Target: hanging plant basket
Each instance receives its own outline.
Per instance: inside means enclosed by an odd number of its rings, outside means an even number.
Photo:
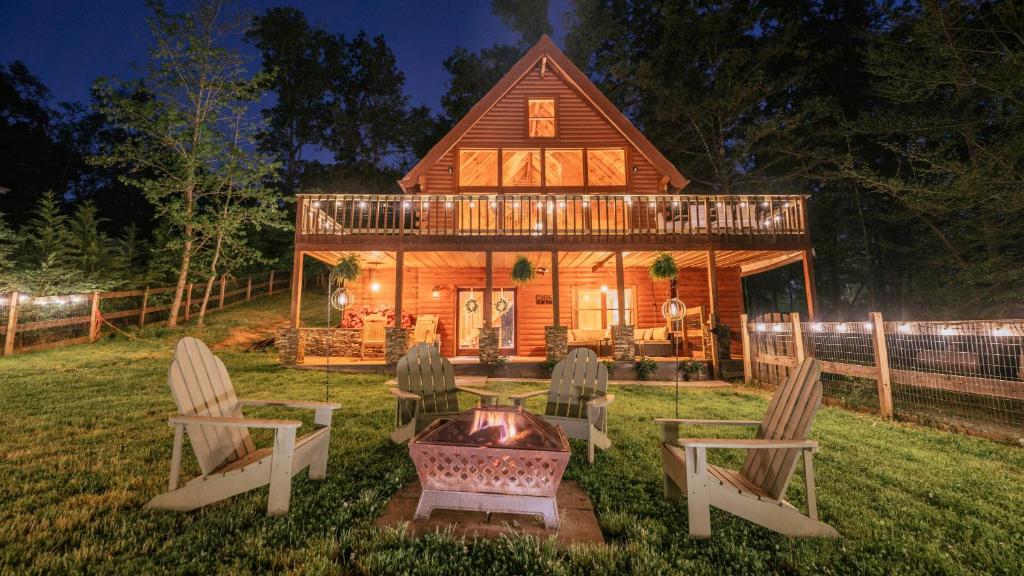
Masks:
[[[517,257],[511,271],[511,278],[514,284],[521,286],[527,284],[535,278],[536,272],[533,264],[524,254]]]
[[[361,275],[361,264],[359,256],[353,253],[350,253],[340,260],[331,270],[331,275],[337,284],[343,286],[347,282],[353,282]]]
[[[667,252],[661,252],[652,263],[649,268],[649,276],[655,280],[669,280],[670,284],[670,298],[676,299],[677,295],[677,283],[679,272],[679,268],[673,256]]]

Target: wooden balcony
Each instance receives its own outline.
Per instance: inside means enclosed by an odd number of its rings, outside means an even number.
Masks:
[[[809,246],[805,195],[751,195],[747,196],[527,194],[412,195],[302,194],[297,197],[296,249],[457,250],[499,249],[504,250],[612,250],[629,247],[653,250],[727,249],[744,250],[793,250]]]

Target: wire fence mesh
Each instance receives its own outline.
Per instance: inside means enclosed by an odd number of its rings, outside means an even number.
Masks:
[[[780,384],[802,357],[815,357],[822,362],[822,382],[824,395],[830,400],[855,409],[877,411],[928,424],[1010,438],[1024,438],[1024,320],[1010,320],[944,322],[928,321],[886,322],[876,313],[864,321],[834,322],[796,322],[788,315],[773,314],[754,318],[745,325],[749,347],[747,351],[748,378],[770,386]]]
[[[5,355],[26,351],[94,341],[104,329],[111,330],[110,325],[121,330],[166,322],[170,316],[175,291],[174,286],[137,290],[54,296],[34,296],[26,294],[0,294],[0,351]],[[255,298],[286,290],[290,285],[290,273],[272,272],[247,277],[218,280],[213,283],[206,312],[213,312],[231,305],[250,301]],[[178,314],[179,321],[187,321],[199,314],[206,290],[206,283],[195,283],[186,287]]]

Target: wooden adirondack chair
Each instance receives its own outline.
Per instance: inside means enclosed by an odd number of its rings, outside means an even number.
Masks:
[[[417,317],[413,335],[410,345],[413,346],[421,343],[436,346],[437,338],[438,316],[430,314],[422,314]]]
[[[662,428],[662,456],[666,497],[680,497],[685,490],[689,512],[689,532],[692,537],[707,537],[711,536],[710,505],[785,535],[811,537],[839,537],[834,529],[818,520],[812,456],[819,446],[807,438],[822,396],[819,362],[812,358],[804,361],[776,392],[762,421],[656,419]],[[750,426],[758,428],[754,439],[679,439],[679,424],[694,425]],[[803,457],[809,515],[805,515],[783,498],[801,453]],[[735,471],[707,464],[708,448],[747,449],[748,453],[742,469]]]
[[[380,354],[383,356],[385,352],[386,342],[386,319],[383,315],[377,314],[371,314],[363,318],[363,332],[362,330],[360,353],[361,359],[365,359],[368,350],[380,350]]]
[[[397,363],[397,387],[389,387],[390,393],[396,397],[396,429],[391,435],[392,441],[397,444],[408,440],[438,418],[449,418],[461,413],[456,392],[461,391],[478,396],[482,402],[496,402],[499,395],[469,387],[456,385],[452,365],[433,346],[421,343],[416,345]]]
[[[516,406],[523,406],[527,399],[547,393],[548,397],[544,418],[550,423],[562,426],[568,437],[588,441],[587,461],[593,463],[596,447],[606,450],[613,444],[607,435],[607,407],[614,399],[614,395],[607,394],[608,376],[607,368],[600,362],[594,351],[586,348],[578,348],[573,350],[553,368],[550,388],[510,396]]]
[[[179,413],[168,420],[175,430],[168,491],[152,499],[145,507],[188,511],[269,484],[268,514],[276,515],[288,512],[292,477],[308,466],[310,479],[320,480],[326,477],[332,411],[340,407],[333,403],[274,400],[238,400],[224,364],[200,340],[185,336],[177,344],[168,376],[168,382]],[[314,410],[315,430],[296,439],[296,431],[302,423],[297,420],[258,419],[243,417],[241,406],[278,406]],[[183,438],[186,431],[203,475],[178,488]],[[257,449],[248,433],[250,428],[274,429],[273,447]]]

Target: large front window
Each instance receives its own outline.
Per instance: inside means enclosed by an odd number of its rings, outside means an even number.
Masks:
[[[616,290],[605,287],[598,288],[584,288],[576,291],[576,328],[598,330],[619,324],[619,316],[618,295]],[[624,289],[626,302],[625,311],[625,319],[628,326],[634,324],[633,316],[634,304],[634,290],[631,286]]]
[[[541,154],[539,149],[504,149],[502,153],[502,184],[506,187],[541,187]]]
[[[459,185],[465,187],[496,187],[498,183],[498,151],[494,149],[461,149],[459,153]]]
[[[545,153],[545,177],[546,185],[552,187],[582,186],[584,182],[583,167],[583,149],[547,149]]]
[[[625,150],[621,148],[613,149],[587,149],[587,174],[589,186],[626,186]]]

